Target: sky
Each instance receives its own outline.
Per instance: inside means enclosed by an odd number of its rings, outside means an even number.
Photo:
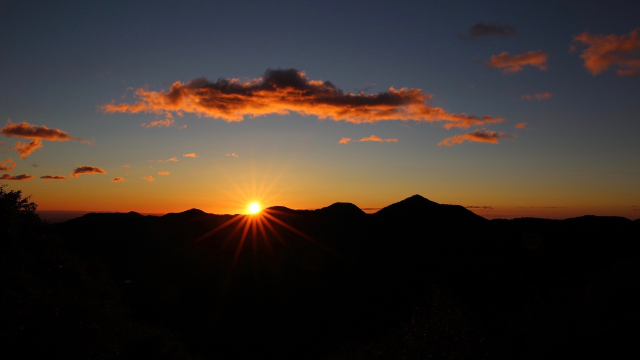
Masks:
[[[21,190],[44,210],[133,211],[148,213],[180,212],[194,207],[210,213],[244,213],[251,202],[310,210],[346,201],[370,212],[416,194],[440,203],[462,205],[487,218],[541,217],[564,218],[590,214],[640,218],[640,2],[537,1],[526,4],[507,2],[324,1],[320,2],[254,1],[207,2],[203,1],[50,2],[2,1],[0,7],[0,180],[7,190]]]

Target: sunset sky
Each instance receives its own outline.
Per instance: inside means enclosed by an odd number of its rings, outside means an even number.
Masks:
[[[439,203],[460,204],[487,218],[528,216],[562,218],[590,214],[640,218],[640,4],[636,1],[599,3],[540,1],[523,4],[507,1],[486,2],[344,1],[301,2],[267,1],[203,2],[199,1],[61,2],[3,1],[0,6],[0,182],[27,195],[44,210],[127,211],[166,213],[196,208],[213,213],[243,213],[251,201],[300,209],[312,209],[348,201],[370,212],[417,193]]]

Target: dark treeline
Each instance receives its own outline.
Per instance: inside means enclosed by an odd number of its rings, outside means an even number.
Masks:
[[[459,206],[437,204],[417,195],[368,215],[352,204],[338,203],[315,211],[297,211],[279,207],[265,210],[276,237],[267,224],[248,227],[241,252],[236,252],[245,229],[240,220],[220,229],[233,215],[210,215],[196,209],[158,217],[134,213],[90,214],[56,225],[43,225],[26,202],[8,199],[16,192],[2,192],[2,277],[2,349],[23,357],[110,358],[187,358],[218,359],[268,358],[295,359],[522,359],[592,357],[617,358],[640,344],[640,275],[636,242],[640,239],[640,222],[622,218],[589,216],[564,220],[522,219],[489,221]]]

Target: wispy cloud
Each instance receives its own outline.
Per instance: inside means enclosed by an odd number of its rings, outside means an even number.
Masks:
[[[498,139],[501,139],[515,137],[515,134],[511,135],[507,135],[500,132],[488,131],[485,129],[481,130],[477,130],[471,133],[460,135],[456,135],[452,137],[442,140],[437,146],[452,146],[455,144],[460,144],[465,141],[472,142],[477,142],[499,144]]]
[[[493,210],[493,207],[491,206],[466,206],[465,208],[473,210]]]
[[[82,165],[84,166],[80,166],[73,170],[71,174],[72,177],[76,178],[79,176],[77,175],[86,174],[106,174],[106,172],[102,169],[98,167],[89,166],[87,165]]]
[[[349,138],[343,137],[339,142],[339,144],[346,144],[350,142],[351,140],[351,138]]]
[[[153,182],[154,180],[155,179],[151,176],[145,176],[147,177],[143,177],[141,178],[150,181],[148,182]]]
[[[122,177],[117,177],[112,180],[110,181],[113,182],[118,182],[127,181]]]
[[[519,123],[514,126],[517,129],[525,129],[527,127],[528,123],[524,122],[523,123]]]
[[[16,164],[11,158],[8,158],[1,162],[0,163],[0,171],[11,171],[15,168]]]
[[[48,181],[55,180],[70,180],[66,177],[61,175],[50,176],[52,175],[44,175],[46,176],[41,176],[40,179]]]
[[[16,142],[14,147],[6,149],[4,152],[8,152],[13,150],[17,150],[18,155],[23,159],[27,158],[32,152],[38,149],[43,147],[41,140],[36,139],[29,142],[22,143],[19,141]]]
[[[235,158],[239,157],[236,153],[227,153],[226,156],[229,157],[237,157]]]
[[[195,158],[199,157],[194,153],[190,153],[186,154],[183,154],[183,157]]]
[[[175,157],[165,160],[165,162],[176,162],[180,161],[176,158],[178,157]],[[163,161],[158,161],[161,162]]]
[[[158,175],[169,175],[169,174],[168,170],[167,172],[158,172]]]
[[[337,88],[330,81],[309,80],[304,72],[293,69],[282,69],[278,70],[267,70],[262,78],[245,81],[234,79],[218,79],[215,83],[199,77],[186,83],[175,82],[168,91],[152,91],[142,88],[135,91],[135,95],[140,101],[133,103],[107,104],[99,108],[106,112],[173,114],[192,113],[206,117],[222,119],[229,122],[242,121],[246,116],[253,117],[271,114],[287,115],[292,111],[306,116],[313,115],[321,119],[331,119],[337,121],[345,121],[359,124],[393,120],[427,122],[444,122],[447,128],[454,127],[467,128],[471,126],[502,122],[504,118],[496,117],[449,113],[442,109],[426,105],[433,96],[423,92],[419,89],[391,88],[387,91],[372,95],[347,93]]]
[[[5,152],[13,150],[16,150],[23,160],[35,150],[43,147],[42,142],[43,140],[52,141],[79,141],[87,144],[91,144],[91,142],[78,137],[70,136],[65,132],[61,130],[30,124],[26,122],[15,124],[9,119],[6,126],[0,131],[0,134],[10,137],[17,137],[32,140],[27,143],[16,142],[14,147],[5,150]]]
[[[171,119],[166,119],[164,120],[158,120],[147,123],[142,123],[141,126],[146,128],[161,127],[175,127],[179,129],[184,129],[188,126],[186,124],[181,126],[179,126],[175,124],[175,120]]]
[[[9,174],[5,174],[0,177],[0,180],[4,180],[21,181],[25,181],[33,178],[34,176],[26,174],[19,175],[15,176],[13,176]]]
[[[517,30],[513,26],[505,25],[491,24],[477,23],[470,27],[468,31],[468,35],[457,35],[463,40],[469,40],[473,41],[481,38],[492,37],[500,37],[517,36]]]
[[[618,75],[636,75],[640,73],[640,27],[627,34],[618,36],[614,34],[606,35],[593,35],[587,32],[581,34],[574,37],[574,42],[578,44],[572,44],[572,49],[576,49],[580,45],[584,45],[588,46],[582,52],[581,57],[584,61],[584,66],[594,75],[599,74],[613,66],[618,68],[616,71]]]
[[[128,165],[124,165],[121,167],[125,168],[129,168],[132,166]]]
[[[371,135],[371,136],[360,139],[359,142],[398,142],[398,139],[393,138],[381,139],[380,137],[373,135]]]
[[[541,50],[531,51],[516,55],[512,55],[507,52],[492,56],[490,61],[485,62],[486,66],[494,68],[500,69],[505,73],[513,73],[522,71],[524,66],[530,66],[535,67],[541,70],[547,70],[547,65],[548,55]]]
[[[537,93],[532,95],[528,94],[523,95],[521,98],[523,99],[530,100],[534,99],[538,100],[542,100],[550,98],[554,95],[553,94],[548,92],[543,92],[545,93]]]

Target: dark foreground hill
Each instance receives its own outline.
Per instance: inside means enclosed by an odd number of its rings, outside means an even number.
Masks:
[[[213,215],[194,209],[182,213],[148,217],[136,213],[91,214],[50,227],[66,251],[87,264],[100,264],[122,293],[120,300],[134,323],[164,331],[182,342],[189,354],[207,359],[279,358],[286,359],[421,359],[572,358],[578,356],[615,358],[638,345],[640,338],[640,276],[637,247],[640,236],[640,223],[621,218],[587,216],[564,220],[522,219],[489,221],[459,206],[438,204],[416,195],[368,215],[352,204],[337,203],[322,209],[298,211],[282,207],[269,208],[258,216]]]

